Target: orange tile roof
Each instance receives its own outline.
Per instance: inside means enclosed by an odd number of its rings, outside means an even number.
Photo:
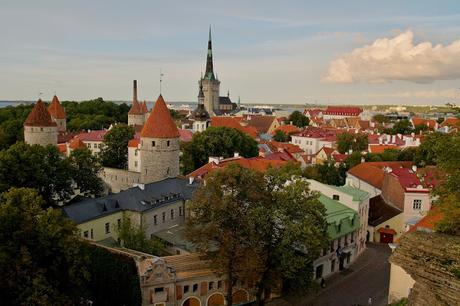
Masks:
[[[369,152],[377,154],[382,153],[387,149],[399,150],[400,149],[398,146],[394,145],[376,144],[370,144],[369,147]]]
[[[272,132],[272,136],[273,135],[277,132],[275,131],[280,131],[288,135],[292,133],[296,133],[300,132],[300,129],[297,127],[293,125],[289,124],[285,125],[283,125],[279,126],[276,130]]]
[[[142,105],[142,109],[143,113],[148,113],[148,108],[145,100],[141,105]]]
[[[63,154],[67,153],[67,147],[66,143],[59,143],[61,144],[57,144],[57,147],[60,153],[65,153]]]
[[[271,142],[267,142],[267,146],[268,145],[273,149],[278,151],[282,151],[286,150],[288,152],[292,154],[297,153],[303,153],[304,151],[297,145],[295,145],[291,143],[286,143],[274,141],[269,141]]]
[[[128,143],[128,147],[133,147],[137,148],[140,142],[140,140],[138,139],[131,139]]]
[[[335,149],[323,146],[316,154],[317,154],[322,151],[324,151],[327,156],[330,157],[332,153],[337,152]]]
[[[75,138],[72,139],[69,145],[69,146],[71,149],[86,148],[86,146],[80,138],[75,137]]]
[[[237,158],[230,158],[221,160],[218,164],[211,162],[203,166],[198,169],[187,175],[189,177],[199,177],[203,178],[205,176],[210,172],[214,170],[224,168],[229,165],[234,163],[238,164],[242,167],[262,172],[266,171],[270,167],[274,168],[279,167],[287,162],[283,160],[271,160],[260,157],[246,158],[239,157]]]
[[[382,188],[383,181],[384,177],[384,172],[383,168],[387,167],[394,168],[407,168],[411,167],[413,163],[406,161],[397,162],[368,162],[362,163],[352,168],[347,173],[354,176],[359,179],[364,181],[369,184],[380,189]]]
[[[433,208],[432,210],[428,212],[428,214],[418,221],[415,225],[411,227],[407,233],[416,231],[420,228],[421,229],[425,229],[434,230],[436,223],[440,221],[444,216],[444,214],[436,209],[437,208]]]
[[[52,101],[48,107],[48,110],[51,115],[54,119],[66,119],[66,116],[64,108],[62,106],[59,101],[58,97],[55,94],[52,100]]]
[[[39,99],[32,110],[29,114],[24,123],[24,126],[40,126],[44,127],[51,126],[56,126],[56,123],[53,121],[51,116],[41,99]]]
[[[458,126],[460,122],[460,119],[455,118],[451,117],[450,118],[446,118],[442,123],[441,126]]]
[[[257,133],[263,134],[267,133],[269,129],[273,122],[276,118],[275,116],[264,116],[260,115],[262,116],[251,116],[249,120],[247,120],[248,125],[254,127],[259,132]]]
[[[140,103],[136,100],[135,99],[132,103],[132,105],[128,113],[130,115],[140,115],[144,114],[143,109],[142,103]]]
[[[227,127],[236,129],[242,132],[247,134],[252,137],[255,138],[257,137],[258,133],[256,128],[251,126],[243,126],[239,123],[238,118],[239,117],[211,117],[211,126],[216,127]]]
[[[180,137],[178,129],[173,120],[168,109],[164,100],[161,94],[160,94],[150,114],[148,119],[143,128],[141,132],[141,137],[160,138],[176,138]]]
[[[435,120],[431,119],[427,119],[414,117],[414,118],[411,119],[414,127],[421,125],[425,125],[430,128],[435,128],[437,124],[437,123]]]

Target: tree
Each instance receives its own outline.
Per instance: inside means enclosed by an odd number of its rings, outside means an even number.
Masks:
[[[49,145],[45,147],[38,145],[29,145],[22,142],[18,142],[6,150],[0,151],[0,192],[4,192],[13,187],[20,187],[35,188],[49,205],[68,200],[73,193],[72,181],[73,169],[68,159],[64,158],[59,152],[55,146]]]
[[[409,147],[401,150],[399,152],[397,159],[399,161],[413,161],[415,157],[417,150],[417,148],[413,147]]]
[[[163,243],[157,239],[150,239],[146,237],[145,233],[145,229],[139,226],[134,225],[129,217],[124,216],[122,220],[120,228],[116,229],[124,247],[135,250],[158,256],[163,255],[165,247]]]
[[[20,188],[12,188],[7,193],[3,193],[0,199],[0,271],[2,276],[0,280],[0,304],[5,305],[78,305],[85,296],[85,285],[90,276],[86,268],[88,257],[81,252],[79,239],[76,234],[77,230],[71,221],[63,216],[60,210],[50,208],[42,209],[45,203],[38,193],[34,189]]]
[[[193,140],[187,143],[182,143],[182,153],[181,160],[182,170],[184,174],[189,173],[202,166],[208,162],[210,156],[225,157],[223,158],[233,157],[235,152],[237,152],[244,157],[254,157],[258,155],[258,151],[257,142],[252,138],[246,134],[238,130],[226,127],[210,127],[203,132],[194,134],[192,139]]]
[[[255,233],[252,238],[252,246],[258,246],[258,257],[262,270],[256,283],[257,290],[256,295],[258,304],[263,305],[265,301],[261,298],[264,292],[274,290],[281,279],[285,284],[295,284],[295,290],[308,288],[311,284],[313,269],[312,263],[319,256],[320,252],[328,243],[326,214],[325,207],[319,201],[319,193],[309,191],[309,183],[303,178],[283,168],[269,169],[265,176],[266,185],[265,189],[271,199],[258,202],[254,208],[250,210],[250,217],[254,225]]]
[[[401,134],[406,135],[411,133],[412,131],[413,133],[412,125],[410,121],[406,119],[402,119],[404,120],[397,121],[394,125],[392,129],[390,134],[394,135],[397,134]]]
[[[257,260],[258,247],[249,242],[253,237],[252,221],[249,212],[252,208],[257,207],[256,203],[267,201],[268,196],[264,186],[264,179],[262,174],[239,166],[235,164],[218,171],[213,172],[207,176],[206,181],[195,193],[190,208],[190,216],[187,222],[186,236],[210,262],[213,269],[218,272],[226,275],[229,282],[228,289],[226,296],[227,305],[232,305],[233,288],[237,281],[241,280],[254,282],[254,275],[258,274],[260,269]]]
[[[348,169],[352,168],[355,166],[361,163],[361,160],[362,156],[360,152],[356,151],[349,155],[348,155],[344,162],[345,162],[347,170]]]
[[[397,161],[400,153],[400,151],[396,149],[384,149],[384,152],[380,154],[382,161]]]
[[[289,124],[290,123],[292,122],[292,124],[300,128],[302,128],[309,125],[309,118],[304,115],[299,111],[294,111],[294,112],[290,114],[288,118],[285,122]]]
[[[335,167],[334,163],[330,161],[322,164],[318,166],[318,174],[320,176],[316,179],[319,181],[326,184],[332,185],[341,186],[345,184],[346,170],[346,165],[340,165],[339,168]]]
[[[445,148],[449,148],[450,138],[448,134],[437,133],[433,133],[427,135],[425,139],[417,149],[415,154],[414,161],[417,165],[423,167],[429,165],[433,165],[437,164],[439,156],[445,151],[450,151]]]
[[[229,280],[229,290],[227,294],[227,304],[231,306],[233,285],[239,280],[254,285],[257,291],[258,304],[263,304],[262,293],[277,288],[281,281],[308,287],[311,283],[312,275],[312,263],[327,244],[327,223],[324,217],[325,209],[318,199],[319,194],[309,191],[308,182],[299,175],[300,169],[291,164],[278,169],[270,169],[264,174],[234,164],[221,170],[215,171],[208,176],[205,184],[196,192],[192,201],[190,217],[187,224],[187,236],[204,256],[211,261],[213,269],[226,275]],[[299,273],[307,270],[308,274]]]
[[[274,133],[273,140],[274,140],[278,142],[285,142],[289,141],[290,137],[290,136],[285,133],[284,132],[280,130],[276,130],[275,135]]]
[[[103,190],[103,183],[101,179],[98,174],[101,169],[98,158],[96,156],[92,155],[90,149],[86,148],[79,148],[74,150],[70,153],[69,160],[73,170],[72,178],[80,190],[81,193],[86,196],[98,196]]]
[[[368,136],[364,134],[355,134],[347,132],[345,132],[337,135],[337,149],[340,153],[344,154],[350,150],[354,151],[358,151],[360,152],[367,149],[368,143]]]
[[[105,135],[104,138],[104,145],[101,151],[100,156],[102,165],[106,167],[110,167],[122,169],[126,169],[128,160],[128,143],[134,136],[135,132],[134,127],[122,124],[113,126]]]
[[[381,124],[389,122],[389,120],[385,115],[381,114],[377,114],[373,116],[373,121],[374,121]]]

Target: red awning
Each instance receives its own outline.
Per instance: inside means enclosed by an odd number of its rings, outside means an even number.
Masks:
[[[394,229],[386,228],[382,228],[384,227],[380,228],[376,231],[380,233],[387,234],[396,235],[397,233]]]

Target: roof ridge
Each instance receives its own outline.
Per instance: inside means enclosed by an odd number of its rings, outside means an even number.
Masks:
[[[180,137],[179,131],[171,116],[170,112],[161,94],[160,94],[141,132],[141,137],[160,138],[176,138]]]

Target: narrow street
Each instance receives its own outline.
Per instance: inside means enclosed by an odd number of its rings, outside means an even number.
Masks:
[[[285,302],[278,305],[333,306],[343,306],[360,305],[367,306],[369,297],[372,297],[372,306],[382,306],[387,305],[387,297],[389,285],[389,279],[390,265],[388,261],[391,251],[387,244],[368,244],[366,251],[346,270],[340,273],[332,276],[326,280],[326,288],[320,291],[316,296],[298,297],[285,297]]]

